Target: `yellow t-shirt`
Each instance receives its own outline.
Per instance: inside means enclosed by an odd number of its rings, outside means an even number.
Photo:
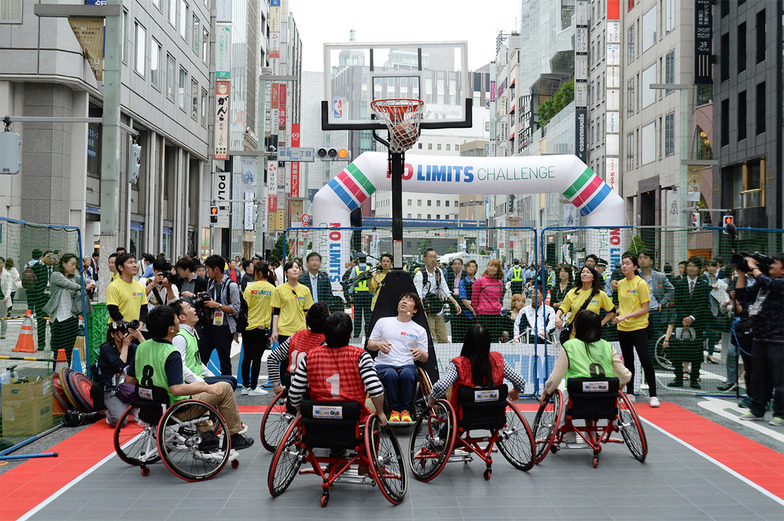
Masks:
[[[647,282],[639,276],[635,276],[633,279],[629,280],[625,278],[620,281],[618,285],[619,315],[625,315],[641,309],[643,303],[650,302],[650,288]],[[618,331],[634,331],[644,329],[648,327],[648,312],[638,317],[625,320],[617,325]]]
[[[275,288],[272,294],[271,303],[271,307],[280,309],[280,313],[278,318],[277,331],[278,335],[285,336],[290,336],[299,331],[306,328],[305,313],[313,304],[312,294],[309,288],[302,284],[298,284],[296,289],[286,282]]]
[[[126,321],[138,320],[140,317],[140,307],[148,303],[145,287],[137,281],[127,283],[121,278],[117,278],[107,287],[106,294],[106,305],[116,305]],[[112,322],[111,317],[108,321]]]
[[[572,288],[566,295],[559,309],[565,314],[571,311],[571,315],[567,318],[569,323],[573,322],[577,314],[582,308],[587,298],[592,294],[592,290],[587,291],[580,289],[579,293],[576,292],[578,288]],[[591,311],[599,315],[602,308],[609,313],[615,306],[610,298],[605,292],[600,290],[598,294],[594,295],[591,301],[585,309]],[[573,329],[569,338],[574,338],[576,333]]]
[[[272,293],[275,288],[272,284],[266,281],[255,281],[247,286],[243,294],[245,300],[248,306],[248,329],[254,329],[260,326],[269,328],[271,319],[271,303]]]
[[[374,310],[377,299],[379,295],[379,289],[381,284],[385,278],[386,274],[382,272],[379,272],[374,275],[378,279],[378,283],[376,283],[375,279],[371,278],[370,280],[371,290],[374,294],[371,302],[371,310]]]
[[[111,280],[112,282],[116,280],[120,277],[118,272],[114,272],[113,271]]]

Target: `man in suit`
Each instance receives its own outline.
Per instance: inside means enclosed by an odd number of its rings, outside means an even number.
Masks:
[[[322,262],[321,255],[317,252],[310,252],[306,258],[306,270],[297,281],[310,289],[314,303],[319,302],[325,302],[329,307],[331,312],[339,311],[343,311],[343,306],[333,294],[332,287],[328,274],[320,270]]]
[[[683,362],[690,362],[691,366],[689,378],[691,387],[697,389],[701,388],[699,381],[700,369],[703,358],[703,334],[709,323],[710,314],[709,301],[710,286],[703,279],[699,277],[703,262],[697,257],[692,257],[687,260],[685,276],[676,280],[674,285],[675,295],[675,312],[671,317],[670,321],[675,327],[675,338],[673,338],[671,360],[674,366],[675,379],[667,385],[671,387],[683,387]],[[681,327],[683,332],[681,338],[678,338],[678,331]]]
[[[28,300],[33,304],[36,317],[37,327],[37,349],[42,352],[46,347],[46,314],[43,309],[49,301],[50,293],[50,289],[49,280],[54,268],[57,258],[53,251],[45,251],[39,261],[30,267],[36,276],[35,286]]]

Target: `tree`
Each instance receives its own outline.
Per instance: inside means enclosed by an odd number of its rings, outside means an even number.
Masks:
[[[278,262],[281,260],[283,253],[283,235],[279,235],[276,241],[274,246],[271,251],[269,256],[269,260],[271,263]]]

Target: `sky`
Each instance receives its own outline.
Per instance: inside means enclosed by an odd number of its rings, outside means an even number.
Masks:
[[[347,42],[351,28],[355,29],[357,42],[377,42],[438,41],[455,40],[468,42],[468,60],[470,69],[477,69],[495,59],[495,39],[499,31],[510,32],[516,25],[519,15],[521,0],[487,0],[483,2],[460,0],[394,0],[390,1],[366,0],[289,0],[289,9],[293,13],[303,45],[303,71],[321,71],[323,67],[323,43]]]

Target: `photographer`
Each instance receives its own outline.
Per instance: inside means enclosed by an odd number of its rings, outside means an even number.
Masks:
[[[183,257],[174,265],[179,276],[179,280],[177,284],[177,288],[182,299],[192,305],[196,295],[207,290],[207,280],[196,274],[196,269],[193,260],[187,257]]]
[[[106,341],[100,348],[98,363],[99,375],[96,379],[102,381],[104,387],[103,396],[106,412],[106,421],[113,428],[126,409],[128,404],[122,401],[116,395],[117,386],[124,381],[128,366],[133,363],[136,348],[144,339],[139,329],[130,329],[128,322],[113,322],[109,325]]]
[[[145,291],[148,298],[148,311],[159,305],[164,305],[179,298],[179,291],[176,285],[178,276],[171,274],[172,266],[165,258],[156,258],[152,265],[153,276],[144,280],[140,280],[145,286]]]
[[[772,392],[774,396],[773,403],[773,417],[769,423],[776,426],[784,426],[784,251],[770,258],[758,253],[747,256],[736,266],[740,274],[736,287],[736,297],[740,303],[748,304],[748,312],[750,317],[753,337],[752,344],[752,356],[754,363],[748,394],[751,400],[750,411],[740,418],[749,421],[764,421],[765,408]],[[755,280],[754,286],[747,289],[745,276],[748,272]]]
[[[209,310],[209,321],[205,324],[202,336],[199,341],[199,347],[202,361],[206,363],[209,359],[213,350],[217,348],[221,367],[221,375],[232,375],[231,357],[230,353],[232,342],[237,331],[235,317],[239,314],[241,306],[239,285],[230,278],[224,271],[226,263],[222,256],[212,255],[204,261],[209,279],[207,292],[211,300],[204,302],[203,306]]]

